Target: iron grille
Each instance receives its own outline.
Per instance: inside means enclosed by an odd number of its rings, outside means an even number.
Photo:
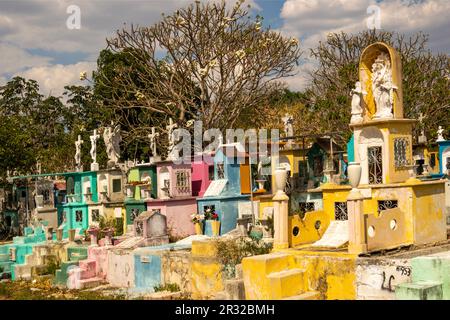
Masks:
[[[376,147],[369,147],[368,150],[368,156],[369,176],[369,184],[382,184],[382,148],[378,146]]]
[[[335,202],[335,220],[339,220],[341,221],[348,220],[347,202]]]

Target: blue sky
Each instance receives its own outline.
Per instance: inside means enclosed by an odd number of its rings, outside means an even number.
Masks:
[[[64,85],[79,83],[79,72],[95,69],[95,63],[98,53],[105,45],[105,38],[111,36],[124,22],[150,25],[159,20],[162,12],[170,13],[179,8],[190,4],[193,0],[7,0],[1,0],[0,8],[0,84],[17,75],[38,80],[44,94],[61,94]],[[253,6],[252,13],[264,16],[264,25],[268,25],[288,36],[297,37],[305,51],[317,45],[319,41],[325,39],[328,33],[341,31],[356,32],[367,29],[367,8],[372,5],[376,5],[380,8],[381,28],[409,34],[418,31],[424,31],[430,35],[430,48],[435,52],[449,52],[450,48],[449,24],[450,0],[387,0],[383,1],[369,0],[246,0]],[[286,80],[291,89],[300,90],[308,84],[308,71],[314,69],[315,61],[311,60],[306,56],[296,75]],[[81,9],[81,28],[77,30],[69,30],[65,24],[68,17],[67,6],[75,4]]]

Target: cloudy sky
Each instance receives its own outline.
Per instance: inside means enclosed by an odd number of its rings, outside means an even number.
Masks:
[[[150,25],[159,20],[162,13],[170,13],[178,8],[188,5],[193,0],[0,0],[0,84],[17,75],[38,80],[43,94],[61,95],[64,85],[80,83],[79,78],[80,71],[93,71],[99,51],[105,47],[105,38],[113,35],[116,30],[126,24]],[[250,0],[246,0],[253,5],[252,14],[263,15],[265,24],[286,34],[300,39],[304,49],[313,47],[330,32],[341,31],[356,32],[367,28],[367,19],[371,17],[371,13],[366,13],[369,7],[375,5],[379,7],[381,28],[407,33],[422,31],[430,35],[430,46],[433,51],[449,53],[450,49],[449,23],[450,0]],[[306,71],[314,66],[314,61],[305,60],[297,75],[286,80],[292,89],[298,90],[303,88],[308,81]],[[67,20],[72,23],[70,5],[76,5],[80,10],[80,29],[71,29],[67,27]]]

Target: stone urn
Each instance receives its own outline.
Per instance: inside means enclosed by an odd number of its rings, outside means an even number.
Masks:
[[[102,230],[105,236],[105,246],[112,245],[112,238],[114,234],[114,228],[106,228]]]
[[[283,194],[286,186],[287,178],[287,171],[282,167],[278,167],[275,171],[274,173],[275,177],[275,182],[276,194]]]
[[[56,235],[57,241],[62,241],[63,237],[63,229],[57,229],[56,231]]]
[[[194,224],[196,234],[198,235],[202,235],[203,233],[203,224],[202,222],[198,222]]]
[[[361,176],[361,171],[362,169],[360,163],[354,162],[350,162],[347,168],[347,171],[350,184],[353,187],[351,188],[356,188],[359,184]]]
[[[99,228],[93,227],[89,228],[87,231],[88,235],[89,233],[91,244],[89,245],[94,246],[98,246],[98,240]]]
[[[43,208],[43,206],[44,200],[43,195],[36,195],[35,197],[36,207],[39,208]]]
[[[264,185],[266,181],[265,179],[258,179],[254,181],[258,183],[258,190],[265,190],[264,187]]]
[[[70,242],[74,242],[75,241],[76,229],[69,229],[69,240]]]
[[[252,227],[249,234],[250,237],[257,240],[261,240],[262,239],[264,234],[262,226],[256,226],[256,225]]]

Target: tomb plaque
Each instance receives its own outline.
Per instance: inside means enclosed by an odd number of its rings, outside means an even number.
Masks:
[[[228,181],[227,179],[218,179],[220,180],[215,180],[211,182],[211,183],[208,187],[204,195],[204,197],[206,197],[217,196],[221,194],[225,187]]]
[[[338,248],[344,245],[349,241],[348,230],[348,220],[344,221],[332,221],[324,234],[321,239],[312,244],[313,247],[334,248]]]
[[[251,201],[239,201],[238,204],[238,212],[239,218],[242,218],[246,216],[250,216],[251,218],[252,214]],[[258,218],[259,207],[258,209],[258,207],[259,203],[255,201],[253,203],[253,211],[255,215],[256,218]]]

